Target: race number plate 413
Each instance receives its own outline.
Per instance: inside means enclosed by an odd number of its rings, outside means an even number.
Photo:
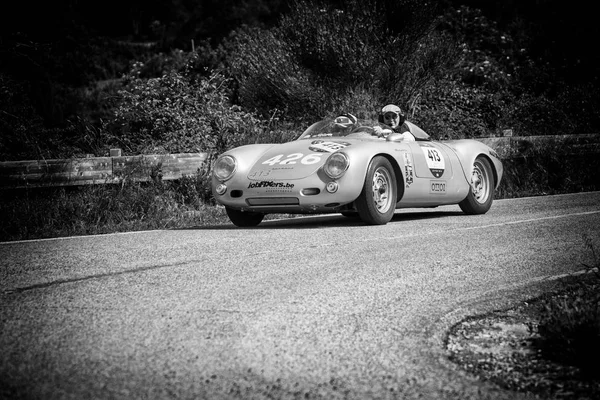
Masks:
[[[421,149],[423,152],[428,167],[430,171],[435,178],[440,178],[444,174],[445,168],[445,161],[442,152],[433,146],[429,144],[422,144]]]

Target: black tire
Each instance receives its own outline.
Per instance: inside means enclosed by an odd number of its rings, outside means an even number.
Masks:
[[[367,170],[363,188],[361,193],[355,203],[358,214],[362,221],[371,225],[383,225],[389,222],[393,217],[395,210],[397,198],[397,193],[396,180],[394,170],[389,160],[382,156],[378,156],[373,158]]]
[[[491,207],[493,200],[493,195],[495,186],[493,170],[489,160],[481,156],[476,158],[473,167],[473,172],[471,178],[471,185],[469,193],[467,197],[458,204],[463,212],[470,215],[485,214]]]
[[[264,214],[255,212],[245,212],[238,210],[232,209],[228,207],[225,207],[227,214],[229,218],[233,224],[239,227],[254,227],[260,224],[264,218]]]

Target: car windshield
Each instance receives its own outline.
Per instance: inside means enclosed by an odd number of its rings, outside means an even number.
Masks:
[[[371,121],[364,120],[360,120],[355,124],[345,126],[341,124],[336,124],[334,120],[330,119],[326,120],[320,121],[310,126],[297,140],[313,138],[332,137],[342,137],[356,133],[362,133],[373,134],[373,126],[378,125],[378,124]]]

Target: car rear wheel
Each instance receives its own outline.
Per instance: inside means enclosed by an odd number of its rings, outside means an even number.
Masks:
[[[488,159],[480,156],[476,158],[473,167],[473,171],[471,177],[471,186],[469,194],[464,200],[459,203],[460,208],[467,214],[473,215],[486,213],[491,207],[493,201],[494,179],[493,171],[490,163]]]
[[[259,225],[262,221],[264,217],[264,213],[250,212],[246,212],[238,210],[233,209],[228,207],[225,207],[227,214],[229,218],[233,224],[239,227],[253,227]]]
[[[391,220],[394,214],[397,196],[397,192],[395,174],[392,165],[385,157],[377,156],[371,162],[368,168],[363,189],[356,201],[356,208],[360,217],[365,223],[373,225],[381,225],[385,224]]]

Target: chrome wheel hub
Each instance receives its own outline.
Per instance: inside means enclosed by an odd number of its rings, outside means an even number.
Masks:
[[[477,162],[474,165],[471,181],[473,195],[476,201],[481,204],[485,203],[488,199],[490,195],[489,178],[485,169],[481,163]]]
[[[388,211],[391,206],[391,195],[390,191],[391,185],[391,178],[387,170],[383,168],[378,168],[373,175],[372,190],[374,203],[377,209],[380,213],[384,213]]]

